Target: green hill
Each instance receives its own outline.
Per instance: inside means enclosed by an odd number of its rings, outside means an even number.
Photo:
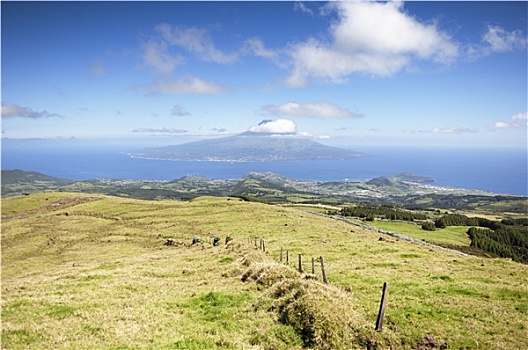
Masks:
[[[7,197],[25,194],[56,191],[101,194],[131,198],[155,200],[165,199],[188,200],[203,196],[236,196],[255,201],[277,204],[282,203],[303,203],[307,204],[322,203],[332,205],[340,205],[353,203],[364,204],[387,204],[404,207],[429,209],[433,208],[488,211],[486,212],[526,214],[528,208],[527,197],[494,194],[475,190],[469,190],[410,183],[393,178],[381,177],[366,181],[355,181],[325,182],[291,179],[270,172],[262,173],[251,172],[238,179],[210,179],[199,176],[187,176],[170,181],[113,179],[95,179],[83,181],[73,181],[59,179],[40,174],[37,181],[34,174],[39,173],[20,171],[5,171],[7,181],[2,181],[1,186],[2,197]]]
[[[329,218],[294,209],[244,201],[227,197],[202,197],[187,201],[149,201],[74,193],[43,193],[2,199],[2,349],[388,349],[431,349],[436,348],[525,349],[528,315],[527,266],[502,259],[489,259],[455,254],[392,238],[379,240],[381,234]],[[377,333],[374,329],[383,282],[389,283],[383,331]],[[323,284],[318,260],[323,256],[329,285]],[[302,257],[303,275],[297,272],[300,253]],[[312,256],[316,263],[315,275],[310,274]],[[212,245],[214,235],[222,238],[219,246]],[[190,245],[194,236],[201,237],[201,244]],[[174,245],[165,245],[169,237]],[[227,235],[233,239],[225,245]]]
[[[63,186],[67,186],[75,181],[53,177],[38,172],[26,171],[16,169],[14,170],[1,170],[2,196],[13,194],[20,194],[25,192],[30,193],[48,190],[57,190]]]
[[[16,169],[14,170],[2,170],[1,173],[2,183],[7,185],[8,184],[34,184],[44,182],[52,184],[61,185],[67,184],[73,182],[70,180],[62,179],[50,176],[37,172],[25,171]]]

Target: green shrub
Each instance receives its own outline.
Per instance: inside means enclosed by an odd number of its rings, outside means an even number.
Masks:
[[[252,264],[245,274],[242,277],[242,281],[246,281],[251,279],[257,282],[257,284],[268,287],[285,280],[299,278],[299,273],[295,270],[285,265],[280,264],[276,263],[271,263],[262,262],[258,263]]]
[[[423,223],[421,227],[424,230],[431,231],[435,231],[436,229],[436,227],[434,223],[429,221],[427,221]]]

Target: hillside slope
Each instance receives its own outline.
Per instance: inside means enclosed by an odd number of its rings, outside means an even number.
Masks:
[[[1,186],[2,196],[13,194],[29,193],[47,190],[58,190],[60,187],[69,185],[75,181],[58,178],[37,172],[14,169],[16,170],[1,170]]]
[[[46,182],[58,184],[66,184],[71,182],[71,181],[50,176],[37,172],[29,172],[17,169],[13,170],[2,170],[1,175],[2,183],[5,184],[30,183]]]
[[[423,246],[393,239],[379,240],[380,235],[339,221],[293,209],[243,201],[224,197],[201,197],[188,202],[168,201],[144,201],[112,197],[66,193],[45,193],[2,199],[2,349],[44,348],[63,349],[207,349],[396,348],[441,348],[519,349],[526,347],[526,323],[528,316],[528,267],[505,260],[468,257],[429,249]],[[323,257],[330,285],[321,284],[321,271],[307,279],[295,272],[300,253],[303,259],[303,271],[311,271],[311,258]],[[388,282],[389,292],[383,332],[374,332],[383,282]],[[199,236],[204,244],[190,245],[194,236]],[[215,234],[222,238],[219,246],[211,245]],[[266,252],[259,250],[260,239],[264,239]],[[170,236],[175,245],[163,245]],[[226,245],[224,240],[229,234],[234,239]],[[279,264],[281,247],[284,253],[283,264]],[[289,262],[284,262],[288,250]]]

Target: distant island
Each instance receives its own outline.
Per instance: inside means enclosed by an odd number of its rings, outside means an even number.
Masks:
[[[142,150],[128,153],[131,157],[138,158],[181,161],[209,161],[242,162],[289,161],[318,160],[344,160],[353,159],[364,156],[364,154],[349,150],[324,145],[315,141],[298,137],[292,134],[282,134],[258,133],[249,131],[238,135],[210,140],[204,140],[156,148],[146,148]]]

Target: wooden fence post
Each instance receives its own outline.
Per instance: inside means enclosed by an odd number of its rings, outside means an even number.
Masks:
[[[375,330],[377,331],[381,331],[382,329],[384,315],[386,302],[387,287],[387,283],[385,282],[384,282],[382,294],[379,311],[376,323],[376,327]]]
[[[289,252],[287,249],[286,254],[286,263],[289,263]]]
[[[283,260],[283,247],[281,247],[280,256],[280,261],[282,264]]]
[[[315,260],[313,256],[312,259],[312,270],[311,270],[313,275],[315,275]]]
[[[298,256],[298,268],[300,273],[304,272],[302,270],[302,256],[300,253]]]
[[[262,240],[262,249],[265,253],[266,252],[265,243],[263,238]]]
[[[326,284],[328,284],[328,281],[326,275],[324,263],[324,260],[322,256],[320,256],[321,270],[322,270],[323,282]]]

